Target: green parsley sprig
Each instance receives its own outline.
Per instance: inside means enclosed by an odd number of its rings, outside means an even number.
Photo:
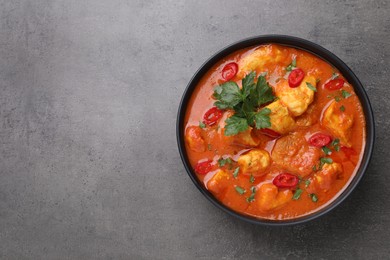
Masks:
[[[213,104],[220,109],[231,109],[235,111],[234,115],[226,119],[225,124],[226,122],[224,134],[227,136],[235,135],[248,129],[250,126],[258,129],[271,127],[270,117],[271,109],[265,108],[259,109],[261,105],[274,101],[275,97],[272,90],[267,81],[264,74],[259,75],[256,84],[254,81],[256,76],[256,72],[251,72],[242,79],[242,86],[241,90],[235,82],[231,81],[226,82],[216,87],[213,95],[217,101]]]

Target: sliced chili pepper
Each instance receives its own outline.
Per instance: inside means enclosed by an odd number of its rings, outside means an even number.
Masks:
[[[277,138],[281,136],[282,135],[277,132],[271,129],[267,128],[264,128],[260,130],[261,133],[268,136],[272,138]]]
[[[287,173],[283,173],[276,176],[273,181],[273,184],[279,188],[291,188],[296,187],[299,181],[298,177],[294,175]]]
[[[345,81],[342,79],[335,79],[328,81],[324,86],[326,89],[331,90],[337,90],[342,88],[344,84]]]
[[[326,134],[319,133],[312,135],[309,139],[309,143],[313,146],[318,147],[322,147],[327,145],[332,141],[332,137]]]
[[[297,68],[297,69],[292,70],[288,77],[288,81],[289,85],[291,88],[295,88],[299,86],[303,79],[305,75],[304,71],[301,69]]]
[[[222,70],[222,76],[224,80],[228,81],[234,77],[237,73],[238,71],[238,67],[237,63],[233,62],[226,64]]]
[[[214,125],[222,116],[222,110],[221,110],[216,107],[213,107],[207,111],[204,115],[204,123],[210,126]]]
[[[199,175],[204,175],[211,171],[212,167],[212,160],[206,160],[208,161],[199,162],[196,164],[194,169],[196,173],[201,174]]]

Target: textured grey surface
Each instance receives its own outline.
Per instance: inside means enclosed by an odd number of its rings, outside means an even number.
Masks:
[[[390,138],[386,131],[389,127],[389,101],[390,1],[250,1],[208,1],[142,1],[92,0],[86,1],[0,0],[0,259],[233,259],[237,258],[254,259],[384,259],[390,256],[390,182],[388,153]],[[340,207],[317,221],[293,227],[275,228],[250,225],[228,216],[210,204],[195,187],[185,172],[177,150],[175,131],[176,114],[180,98],[191,76],[208,57],[224,46],[246,37],[269,33],[288,34],[312,40],[335,53],[351,67],[365,86],[372,103],[376,118],[377,140],[373,159],[366,175],[356,190]]]

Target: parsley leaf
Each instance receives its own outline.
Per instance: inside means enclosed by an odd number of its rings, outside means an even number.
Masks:
[[[352,96],[352,94],[344,90],[343,89],[341,93],[344,99],[345,99],[351,96]]]
[[[268,108],[263,108],[263,109],[256,113],[254,117],[255,123],[257,129],[266,128],[272,127],[271,126],[271,124],[269,115],[271,112],[272,111]]]
[[[207,126],[201,121],[199,121],[199,127],[203,129],[204,128]]]
[[[315,88],[311,83],[307,82],[306,81],[306,86],[310,89],[315,92],[317,92],[316,86]]]
[[[219,86],[215,88],[214,92],[214,96],[217,100],[219,100],[214,103],[219,109],[223,109],[232,108],[241,102],[243,98],[242,97],[241,91],[239,87],[236,83],[232,81],[228,81]]]
[[[235,190],[241,195],[243,195],[246,191],[246,190],[239,186],[235,186]]]
[[[239,117],[235,115],[232,116],[226,119],[225,124],[226,122],[225,130],[224,134],[227,136],[235,135],[248,129],[249,126],[246,118]]]
[[[323,145],[322,150],[326,155],[330,155],[332,152],[328,147],[324,146]]]
[[[296,58],[294,58],[290,64],[286,67],[286,71],[292,71],[296,66]]]
[[[292,199],[294,200],[298,200],[300,197],[303,191],[302,189],[298,188],[295,192]]]
[[[318,199],[317,195],[313,193],[314,194],[309,194],[309,195],[311,198],[313,202],[317,202],[318,200]]]
[[[233,177],[236,178],[237,178],[237,177],[239,173],[239,169],[241,168],[237,167],[234,171],[233,173]]]

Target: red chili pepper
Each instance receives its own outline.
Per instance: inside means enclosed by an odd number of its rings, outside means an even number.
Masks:
[[[204,123],[210,126],[214,125],[222,116],[222,110],[221,110],[216,107],[213,107],[207,111],[204,115]]]
[[[287,173],[283,173],[276,176],[273,181],[273,184],[279,188],[292,188],[298,185],[299,180],[297,176]]]
[[[238,71],[238,67],[237,63],[233,62],[226,64],[222,70],[222,76],[224,80],[228,81],[234,77],[237,73]]]
[[[273,130],[268,128],[263,128],[265,129],[261,129],[260,132],[272,138],[277,138],[281,136],[282,135],[277,132]]]
[[[320,133],[319,133],[312,135],[309,140],[309,143],[313,146],[318,147],[322,147],[327,145],[332,141],[332,137],[328,135]]]
[[[331,90],[337,90],[342,88],[344,84],[345,81],[342,79],[335,79],[328,81],[324,86],[326,89]]]
[[[289,85],[291,88],[295,88],[299,86],[303,79],[305,75],[304,71],[301,69],[297,68],[297,69],[292,70],[288,77],[288,81]]]
[[[211,171],[212,167],[212,160],[206,160],[208,161],[199,162],[196,164],[194,169],[196,173],[201,174],[199,175],[204,175]]]

